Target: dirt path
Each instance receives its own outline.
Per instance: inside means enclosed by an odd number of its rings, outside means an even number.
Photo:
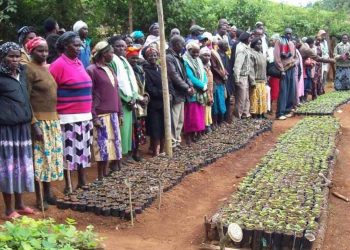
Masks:
[[[324,250],[346,250],[350,249],[350,203],[347,203],[331,195],[330,200],[330,210],[328,222],[328,228],[325,239]],[[339,153],[333,177],[334,185],[333,189],[342,194],[350,198],[350,105],[345,105],[340,109],[344,112],[335,114],[340,120],[342,127],[342,135],[338,145]]]
[[[203,241],[203,219],[205,215],[212,215],[235,189],[236,185],[247,172],[256,165],[256,164],[267,151],[274,146],[277,137],[286,130],[294,125],[301,118],[294,118],[284,122],[275,122],[272,133],[266,133],[259,137],[242,150],[233,153],[198,172],[187,177],[177,186],[172,190],[164,194],[163,204],[160,213],[154,205],[139,217],[135,227],[126,229],[114,230],[110,231],[106,230],[102,230],[102,236],[107,237],[105,244],[107,249],[119,249],[123,250],[142,249],[182,249],[198,249],[198,245]]]

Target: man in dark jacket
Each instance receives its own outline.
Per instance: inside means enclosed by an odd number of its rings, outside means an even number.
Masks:
[[[181,54],[185,45],[185,42],[183,37],[175,35],[170,39],[169,44],[169,49],[166,50],[166,57],[167,69],[169,84],[173,89],[173,95],[171,111],[172,121],[172,135],[173,147],[179,146],[181,141],[181,133],[183,125],[184,117],[184,103],[186,99],[186,96],[191,95],[195,92],[191,84],[187,79],[186,72],[184,66],[183,60]]]

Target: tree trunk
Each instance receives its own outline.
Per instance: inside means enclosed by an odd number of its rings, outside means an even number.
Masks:
[[[133,31],[133,7],[132,0],[128,0],[128,19],[129,33],[130,35]]]
[[[163,98],[164,108],[165,142],[165,151],[170,158],[172,158],[171,133],[170,106],[169,91],[167,74],[167,70],[165,52],[166,43],[165,42],[165,31],[164,26],[163,7],[162,0],[156,0],[159,27],[160,29],[160,54],[161,68],[162,84]]]

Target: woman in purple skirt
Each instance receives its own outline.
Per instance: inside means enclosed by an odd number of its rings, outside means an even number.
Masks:
[[[25,66],[20,66],[20,57],[21,55],[20,48],[16,43],[8,42],[0,46],[0,104],[1,108],[0,117],[0,191],[2,192],[6,211],[5,210],[6,219],[16,218],[22,215],[34,214],[33,209],[25,206],[22,199],[22,192],[34,192],[34,177],[32,151],[31,130],[30,125],[32,117],[32,113],[27,88]],[[12,203],[12,194],[14,194],[15,200],[15,207]]]

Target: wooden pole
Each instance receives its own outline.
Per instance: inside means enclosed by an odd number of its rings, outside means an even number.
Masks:
[[[162,0],[156,0],[159,27],[160,29],[160,54],[161,68],[162,86],[163,92],[164,114],[165,136],[165,151],[170,158],[172,157],[171,133],[171,124],[170,107],[169,90],[168,85],[167,70],[165,52],[166,43],[165,42],[165,31],[164,26],[163,7]]]
[[[133,5],[132,0],[128,0],[128,19],[129,29],[129,33],[130,35],[133,31]]]

